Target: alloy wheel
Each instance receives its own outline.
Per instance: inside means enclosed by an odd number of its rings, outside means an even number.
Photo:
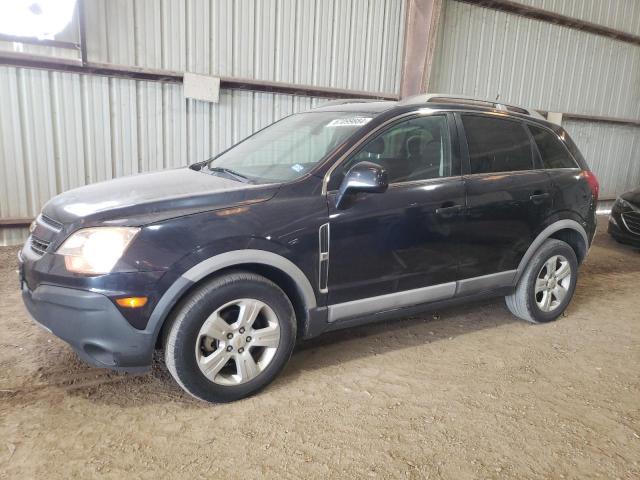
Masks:
[[[195,351],[197,363],[201,371],[210,381],[222,385],[237,385],[245,383],[257,377],[273,360],[280,341],[280,326],[277,314],[266,304],[258,300],[245,298],[231,301],[218,308],[209,316],[200,329],[196,340]]]
[[[538,306],[543,312],[551,312],[559,307],[569,292],[572,280],[570,263],[563,255],[554,255],[547,260],[540,270],[536,278],[535,289],[535,299]]]

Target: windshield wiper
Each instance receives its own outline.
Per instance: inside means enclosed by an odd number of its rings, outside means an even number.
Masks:
[[[209,167],[209,171],[219,173],[223,173],[233,177],[239,181],[245,183],[249,183],[250,181],[249,177],[227,168],[221,167]]]

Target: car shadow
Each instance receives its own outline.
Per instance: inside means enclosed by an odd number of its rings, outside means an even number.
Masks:
[[[311,370],[321,369],[388,352],[401,350],[445,340],[452,340],[457,337],[519,321],[508,312],[501,297],[488,300],[472,302],[458,306],[452,306],[436,310],[432,309],[417,315],[395,319],[329,332],[310,340],[299,342],[287,367],[280,377],[282,382],[294,381],[297,376]]]
[[[488,301],[470,303],[465,305],[448,307],[437,311],[431,310],[416,316],[400,318],[326,333],[314,339],[299,342],[288,365],[271,386],[259,395],[267,395],[271,392],[275,393],[295,382],[298,377],[309,371],[326,368],[355,360],[445,340],[452,340],[456,337],[518,321],[507,312],[501,298]],[[195,400],[179,388],[166,369],[162,356],[159,351],[155,356],[150,374],[137,375],[117,373],[91,367],[78,360],[69,365],[69,355],[60,355],[60,366],[54,361],[41,371],[41,380],[54,379],[47,372],[65,370],[77,379],[81,377],[91,377],[91,382],[74,381],[69,388],[64,387],[64,394],[105,405],[117,405],[129,408],[135,405],[158,405],[175,401],[186,407],[207,407],[206,403]],[[52,380],[50,387],[59,387]]]

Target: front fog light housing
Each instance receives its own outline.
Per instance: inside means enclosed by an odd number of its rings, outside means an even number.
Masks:
[[[140,229],[132,227],[96,227],[78,230],[67,239],[57,251],[57,254],[64,256],[66,269],[71,272],[85,274],[105,274],[110,272],[116,263],[122,256],[128,246]]]

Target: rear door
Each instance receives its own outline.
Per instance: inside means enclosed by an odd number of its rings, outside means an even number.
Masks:
[[[550,212],[550,180],[540,165],[538,157],[530,135],[523,122],[497,114],[461,114],[458,119],[465,159],[463,163],[467,205],[464,228],[465,234],[461,246],[460,279],[476,277],[514,270]]]

